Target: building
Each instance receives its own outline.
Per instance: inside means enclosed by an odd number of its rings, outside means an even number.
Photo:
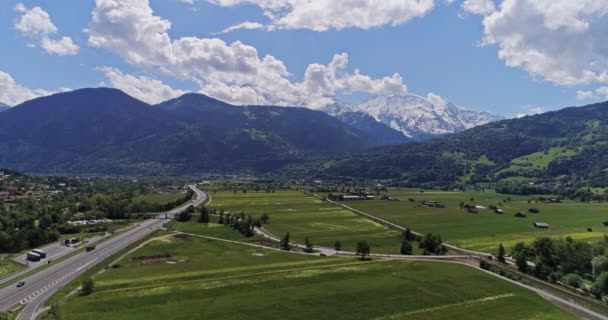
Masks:
[[[549,228],[549,224],[548,223],[540,222],[537,222],[533,223],[533,225],[534,227],[544,229]]]
[[[496,209],[493,211],[497,214],[503,214],[504,212],[504,210],[500,209]]]
[[[540,213],[540,209],[536,208],[530,208],[529,211],[531,213],[537,214]]]

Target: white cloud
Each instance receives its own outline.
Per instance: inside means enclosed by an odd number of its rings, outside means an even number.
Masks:
[[[247,21],[242,23],[228,27],[219,32],[212,34],[223,34],[242,29],[249,30],[260,29],[264,30],[268,30],[270,28],[258,22],[251,22]]]
[[[585,100],[594,99],[595,97],[594,93],[592,91],[588,91],[578,90],[576,93],[576,99],[581,100]]]
[[[517,118],[521,118],[527,116],[539,114],[546,112],[544,111],[546,110],[542,107],[528,106],[523,107],[523,109],[524,111],[516,115]]]
[[[499,49],[499,58],[505,61],[506,66],[523,69],[534,77],[561,85],[569,86],[608,82],[608,48],[605,44],[606,28],[608,21],[608,0],[503,0],[500,9],[485,17],[483,21],[485,35],[483,45],[497,45]]]
[[[15,23],[15,29],[23,34],[32,38],[38,39],[40,43],[40,47],[50,54],[54,54],[62,56],[69,55],[74,55],[78,53],[79,47],[74,43],[70,37],[62,37],[58,40],[51,39],[49,35],[58,33],[57,27],[53,23],[48,13],[39,7],[28,9],[21,3],[20,3],[15,6],[15,11],[16,11],[22,14]],[[30,43],[27,47],[31,47]]]
[[[472,14],[481,15],[486,15],[491,13],[496,10],[493,0],[465,0],[461,6],[465,11]]]
[[[30,89],[24,86],[19,84],[13,79],[11,75],[5,72],[0,71],[0,102],[8,104],[12,106],[16,105],[25,101],[38,97],[48,95],[53,93],[53,92],[40,89]]]
[[[600,96],[603,99],[608,99],[608,87],[601,87],[596,89],[596,94]]]
[[[337,92],[351,92],[386,93],[403,92],[407,90],[399,74],[378,79],[374,79],[356,70],[352,73],[347,71],[348,54],[336,55],[328,65],[312,64],[306,69],[303,82],[295,83],[290,80],[291,75],[282,61],[270,55],[260,57],[256,48],[237,41],[229,44],[220,39],[211,38],[184,37],[172,40],[168,33],[171,27],[171,22],[153,14],[148,1],[136,0],[113,1],[109,0],[97,0],[88,29],[89,33],[89,44],[94,47],[103,48],[119,55],[129,63],[148,70],[152,69],[180,79],[186,79],[196,82],[200,87],[202,92],[223,100],[234,103],[256,104],[298,105],[317,106],[331,101]]]
[[[186,93],[186,91],[174,89],[159,80],[144,76],[139,76],[122,73],[119,69],[104,66],[97,69],[103,72],[106,78],[112,86],[123,91],[128,94],[136,98],[151,104],[156,104],[177,97]]]
[[[43,49],[49,53],[59,55],[59,56],[74,55],[78,53],[79,47],[74,43],[70,37],[64,37],[59,40],[55,40],[48,38],[43,38],[40,45]]]
[[[317,31],[326,31],[330,29],[340,30],[347,28],[353,28],[368,29],[385,25],[400,25],[412,19],[425,15],[435,7],[435,0],[327,0],[321,1],[299,0],[207,0],[212,3],[221,6],[233,6],[241,4],[251,4],[256,5],[263,9],[265,14],[271,21],[270,25],[277,29],[307,29]]]
[[[429,94],[428,92],[426,99],[434,105],[440,107],[444,108],[448,105],[448,101],[442,97],[432,92],[430,92]]]

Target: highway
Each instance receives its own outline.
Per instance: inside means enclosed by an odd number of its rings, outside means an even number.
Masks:
[[[56,263],[25,278],[25,285],[19,288],[14,284],[0,289],[0,310],[13,310],[21,305],[25,305],[17,319],[26,320],[35,319],[38,310],[52,295],[86,271],[102,261],[156,230],[160,229],[169,219],[150,219],[112,238],[97,245],[95,249],[89,252],[82,252]],[[190,184],[189,188],[195,192],[194,200],[188,202],[181,206],[165,213],[172,215],[177,214],[189,207],[202,205],[207,197],[205,193]],[[158,215],[163,217],[165,212]]]

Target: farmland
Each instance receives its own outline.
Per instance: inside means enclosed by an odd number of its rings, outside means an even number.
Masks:
[[[478,192],[459,192],[421,191],[410,189],[389,189],[388,194],[402,201],[386,201],[378,200],[345,202],[350,206],[400,225],[409,227],[418,232],[430,232],[440,234],[445,241],[463,248],[491,252],[501,243],[509,247],[520,241],[530,242],[540,236],[561,237],[567,236],[582,240],[593,240],[604,236],[605,230],[601,223],[608,220],[608,203],[585,203],[570,201],[548,204],[536,201],[536,196],[513,196],[498,194],[492,191]],[[460,207],[461,201],[467,204],[473,204],[487,207],[501,203],[505,214],[496,214],[490,209],[481,210],[477,213],[470,213]],[[423,200],[432,200],[444,202],[447,208],[427,208],[418,204]],[[547,229],[537,229],[533,227],[533,222],[546,222],[551,226]],[[527,213],[531,207],[540,209],[540,214]],[[514,218],[516,212],[522,212],[528,215],[524,218]],[[416,199],[415,203],[408,201],[409,198]]]
[[[169,235],[151,242],[131,253],[120,262],[121,268],[107,270],[96,278],[94,293],[88,296],[74,296],[59,308],[61,319],[72,319],[242,319],[245,314],[257,319],[330,319],[487,319],[490,314],[493,319],[573,319],[533,293],[471,268],[457,264],[384,260],[361,262],[352,258],[318,257],[289,253],[191,237],[182,239]],[[167,258],[150,258],[160,254]]]
[[[309,237],[313,244],[332,248],[337,240],[342,243],[342,250],[354,251],[358,240],[368,240],[374,253],[398,253],[401,242],[400,233],[362,217],[358,216],[347,210],[330,203],[322,203],[319,199],[294,190],[280,190],[273,193],[267,192],[257,192],[237,193],[222,191],[211,194],[213,200],[210,206],[218,210],[224,209],[226,213],[238,214],[242,211],[253,216],[258,216],[266,212],[270,217],[270,223],[263,226],[267,230],[280,238],[289,231],[292,241],[303,243],[305,237]]]

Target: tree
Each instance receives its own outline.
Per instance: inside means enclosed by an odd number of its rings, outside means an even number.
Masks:
[[[334,247],[336,251],[341,251],[342,246],[340,241],[336,241],[334,244]]]
[[[528,270],[528,263],[527,259],[529,255],[529,250],[527,246],[522,242],[520,242],[515,244],[515,245],[512,249],[512,255],[514,259],[519,271],[526,273]]]
[[[290,240],[290,236],[289,232],[287,232],[280,242],[280,248],[281,250],[290,251],[291,249]]]
[[[186,222],[190,220],[192,216],[190,210],[184,210],[178,214],[177,219],[180,222]],[[188,207],[191,208],[192,208],[192,206]]]
[[[207,208],[205,207],[203,207],[200,212],[199,221],[201,223],[208,224],[210,220],[210,216]]]
[[[361,260],[366,260],[366,255],[367,257],[370,253],[370,246],[368,242],[369,241],[358,241],[357,246],[356,254],[361,256]]]
[[[600,298],[605,295],[608,294],[608,272],[603,272],[605,273],[602,273],[597,277],[590,290],[590,292],[596,296],[598,298]]]
[[[592,270],[594,278],[597,278],[601,273],[608,272],[608,257],[604,256],[596,256],[591,260]]]
[[[417,237],[416,236],[411,230],[412,229],[406,228],[406,230],[402,232],[402,238],[407,240],[410,241],[415,241]]]
[[[502,243],[500,243],[498,247],[498,249],[497,260],[502,263],[506,263],[505,256],[505,249]]]
[[[314,248],[314,246],[313,244],[308,237],[305,237],[305,241],[304,239],[305,245],[305,251],[308,253],[312,253]]]
[[[420,241],[419,246],[423,251],[423,255],[444,255],[448,250],[442,245],[442,241],[440,235],[434,235],[430,233],[426,233]]]
[[[404,238],[402,241],[401,247],[400,251],[402,255],[411,255],[413,251],[413,247],[411,243],[408,239]]]
[[[263,213],[260,218],[261,222],[264,224],[268,224],[270,219],[269,215],[267,213]]]
[[[87,277],[82,281],[81,290],[81,295],[89,295],[93,293],[94,287],[94,282],[92,278],[91,277]]]

